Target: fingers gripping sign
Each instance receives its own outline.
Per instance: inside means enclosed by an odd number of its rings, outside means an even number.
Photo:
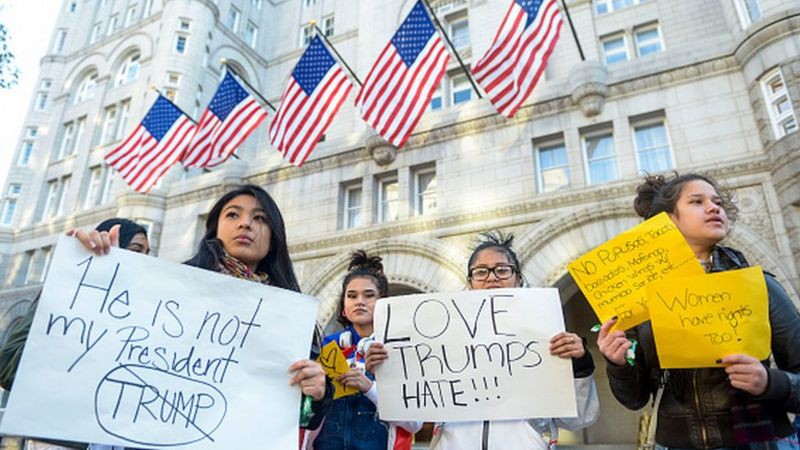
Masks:
[[[71,229],[66,232],[66,236],[74,236],[81,242],[86,249],[98,256],[107,255],[110,251],[111,247],[119,247],[119,236],[121,225],[114,225],[109,232],[93,230],[87,232],[79,229]]]
[[[615,324],[618,318],[614,317],[604,322],[599,332],[597,340],[598,348],[605,357],[615,365],[622,365],[626,364],[626,356],[629,350],[632,346],[632,341],[628,340],[624,332],[620,330],[609,331]]]
[[[321,366],[316,362],[307,359],[297,361],[290,366],[288,370],[294,374],[290,381],[290,385],[299,385],[303,393],[311,397],[315,400],[319,400],[323,398],[325,394],[325,373]]]

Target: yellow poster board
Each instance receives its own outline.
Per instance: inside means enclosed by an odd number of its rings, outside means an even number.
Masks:
[[[648,288],[648,302],[658,357],[662,368],[684,368],[719,367],[715,360],[733,354],[745,354],[764,361],[770,354],[770,330],[767,287],[761,267],[751,267],[743,269],[680,279],[665,280],[650,284]]]
[[[626,231],[577,259],[568,265],[568,270],[602,323],[615,316],[619,318],[613,329],[626,330],[649,319],[646,302],[646,286],[656,281],[704,274],[704,270],[682,235],[666,213],[662,213]]]
[[[358,393],[358,389],[354,387],[346,387],[337,381],[338,377],[348,372],[350,368],[346,358],[335,341],[331,341],[322,348],[318,361],[328,377],[332,380],[334,387],[334,399],[340,398]]]

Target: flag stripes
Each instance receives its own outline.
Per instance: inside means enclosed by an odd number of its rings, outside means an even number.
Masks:
[[[511,5],[491,46],[474,67],[472,71],[477,81],[488,95],[490,100],[501,114],[509,118],[513,116],[535,87],[558,40],[562,23],[556,0],[514,0]]]

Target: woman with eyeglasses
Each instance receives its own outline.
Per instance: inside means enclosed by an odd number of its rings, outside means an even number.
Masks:
[[[549,350],[552,355],[572,361],[578,416],[574,418],[549,418],[524,420],[451,422],[437,424],[430,448],[434,450],[546,450],[558,440],[558,427],[574,431],[591,425],[596,419],[599,409],[599,404],[593,377],[594,365],[591,355],[586,349],[582,338],[572,332],[561,332],[552,337],[549,343]],[[519,261],[512,247],[513,235],[504,236],[500,233],[484,233],[468,261],[467,281],[470,290],[523,287],[526,283],[521,273]],[[375,343],[368,348],[366,360],[367,370],[371,372],[388,357],[388,352],[382,344]]]

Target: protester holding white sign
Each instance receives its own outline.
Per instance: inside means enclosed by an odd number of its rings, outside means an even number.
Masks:
[[[591,425],[596,419],[599,407],[593,376],[594,364],[580,337],[567,331],[553,334],[546,351],[556,357],[551,365],[560,360],[571,360],[574,379],[572,391],[564,391],[561,404],[569,398],[571,405],[558,405],[549,398],[540,407],[576,412],[575,417],[480,421],[449,421],[437,424],[431,445],[432,450],[499,450],[503,449],[526,450],[546,450],[558,437],[558,427],[575,430]],[[511,247],[513,236],[505,237],[499,234],[485,234],[469,259],[467,279],[471,290],[523,287],[524,283],[518,259]],[[446,380],[438,386],[421,389],[418,395],[403,394],[404,399],[446,403],[451,411],[459,407],[466,410],[473,409],[477,403],[495,418],[504,413],[490,406],[494,402],[504,405],[515,404],[514,399],[501,398],[500,373],[495,376],[473,377],[469,380]],[[504,379],[510,379],[513,370],[541,369],[543,358],[537,347],[542,344],[535,340],[523,342],[505,339],[505,346],[497,343],[471,345],[473,356],[482,348],[492,362],[492,354],[499,355],[496,365],[509,372]],[[488,323],[491,331],[499,337],[512,335],[499,324],[501,317],[510,323],[515,320],[502,303],[503,298],[513,301],[515,296],[510,290],[508,294],[480,302],[474,313],[463,313],[454,299],[450,304],[456,311],[447,315],[452,321],[467,327],[470,335],[479,333],[479,326]],[[434,349],[427,350],[416,344],[414,351],[400,351],[402,361],[404,356],[419,362],[417,370],[432,360],[441,361],[443,366],[459,374],[463,357],[459,359],[458,367],[453,369],[443,355],[433,355]],[[390,357],[385,343],[375,343],[367,350],[367,370],[376,371]],[[414,328],[425,334],[434,335],[428,328],[432,321],[415,312],[414,316],[427,324],[415,324]],[[563,325],[559,304],[556,300],[557,317],[525,317],[529,321],[559,319],[561,330]],[[446,307],[445,302],[431,300],[429,305]],[[552,367],[548,373],[560,373],[559,367]],[[563,380],[549,379],[557,387]],[[466,366],[474,367],[477,360]],[[480,373],[489,374],[485,367]],[[388,317],[384,325],[390,327]],[[408,367],[404,359],[402,367]]]
[[[344,393],[337,393],[320,431],[313,444],[315,450],[385,449],[390,450],[411,450],[412,435],[422,427],[422,422],[384,422],[379,420],[376,409],[378,401],[374,378],[371,373],[365,373],[364,345],[373,333],[373,314],[376,301],[388,295],[389,283],[383,271],[382,258],[376,255],[370,256],[362,249],[352,254],[347,273],[342,282],[342,290],[339,300],[339,323],[345,326],[343,330],[325,337],[320,363],[335,368],[336,358],[345,358],[350,370],[336,376],[336,389],[343,389]]]

